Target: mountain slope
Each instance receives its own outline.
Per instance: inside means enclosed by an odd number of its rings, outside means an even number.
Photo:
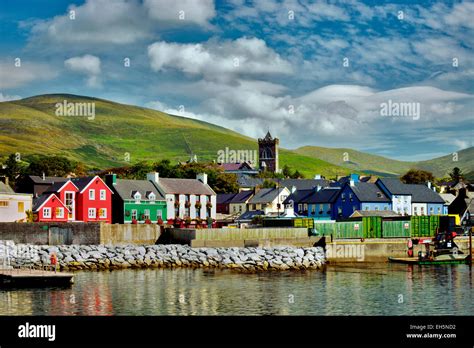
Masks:
[[[393,160],[382,156],[374,155],[346,148],[329,148],[313,146],[305,146],[292,150],[299,154],[315,158],[321,159],[332,164],[359,171],[376,174],[400,175],[412,168],[423,169],[433,172],[435,176],[440,177],[447,175],[453,168],[457,166],[465,172],[473,171],[474,167],[474,147],[458,151],[458,161],[453,161],[453,155],[449,155],[425,161],[413,162]]]
[[[159,111],[93,98],[71,95],[55,94],[38,96],[15,101],[0,103],[0,156],[18,152],[23,156],[34,153],[63,155],[69,158],[80,161],[88,165],[101,168],[125,165],[128,153],[131,164],[143,160],[155,161],[168,158],[172,161],[181,161],[189,159],[191,153],[196,154],[201,161],[217,159],[217,151],[227,148],[237,150],[257,150],[256,140],[212,124],[187,118],[169,115]],[[317,173],[330,176],[349,173],[347,169],[323,161],[282,149],[280,162],[282,166],[287,164],[309,177]],[[81,103],[86,102],[95,102],[95,118],[90,120],[84,116],[55,116],[56,104],[64,101]]]

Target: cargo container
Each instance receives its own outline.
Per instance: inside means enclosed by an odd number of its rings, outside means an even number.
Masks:
[[[409,237],[411,236],[410,225],[410,220],[399,220],[397,221],[383,221],[382,226],[382,238],[394,238]]]
[[[313,235],[322,236],[326,236],[335,235],[335,229],[337,224],[339,224],[333,221],[331,222],[315,222],[314,225]]]
[[[314,228],[314,219],[310,218],[296,218],[292,221],[294,222],[294,227],[303,228]]]
[[[438,215],[431,215],[429,218],[430,222],[429,231],[429,235],[426,236],[435,236],[440,224],[440,216]]]
[[[430,236],[430,217],[428,216],[412,216],[411,219],[411,236],[414,237],[426,237]]]
[[[372,216],[368,217],[364,217],[362,218],[363,230],[363,237],[366,238],[381,238],[382,236],[382,218],[378,216]]]
[[[361,221],[353,221],[349,222],[340,222],[336,223],[335,236],[336,238],[341,239],[348,238],[346,239],[355,238],[363,238],[363,222]]]

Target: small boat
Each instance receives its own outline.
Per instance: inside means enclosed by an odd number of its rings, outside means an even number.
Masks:
[[[432,265],[455,264],[470,264],[471,262],[472,255],[468,255],[463,253],[453,241],[456,236],[456,232],[437,232],[436,236],[432,238],[423,238],[410,241],[408,247],[408,255],[411,257],[390,257],[388,258],[390,262],[397,263],[417,265]],[[412,244],[425,244],[425,252],[419,251],[418,257],[413,257]],[[430,250],[433,245],[434,247],[434,251]],[[469,247],[472,249],[471,241]]]

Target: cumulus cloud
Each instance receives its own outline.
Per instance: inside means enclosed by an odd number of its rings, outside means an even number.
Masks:
[[[76,72],[87,75],[87,82],[88,86],[93,87],[97,87],[101,85],[100,77],[101,69],[101,62],[99,58],[95,56],[89,55],[83,55],[85,56],[73,57],[68,59],[64,61],[65,66],[70,70]]]
[[[53,79],[57,74],[50,66],[46,64],[27,61],[21,61],[21,65],[16,67],[13,60],[11,62],[5,61],[0,61],[0,89],[8,89],[20,87],[32,82]]]
[[[161,71],[169,68],[176,69],[185,73],[195,75],[201,75],[205,77],[221,78],[228,74],[232,76],[239,75],[276,74],[287,74],[292,71],[291,64],[266,45],[265,41],[255,38],[248,38],[244,37],[233,41],[228,41],[220,43],[212,41],[202,44],[184,44],[170,43],[162,41],[154,43],[148,47],[148,54],[151,66],[154,71]]]
[[[45,42],[84,44],[115,44],[124,45],[151,38],[156,33],[174,26],[191,24],[203,26],[209,26],[209,21],[215,16],[214,1],[210,0],[195,1],[191,0],[158,1],[154,0],[147,0],[143,3],[137,0],[88,0],[82,5],[70,5],[66,14],[48,20],[22,21],[22,26],[30,29],[33,35],[32,42]],[[181,10],[185,17],[180,19]]]
[[[213,0],[202,0],[198,1],[192,0],[176,0],[167,2],[163,1],[149,0],[145,0],[144,5],[147,9],[151,18],[161,21],[171,21],[178,22],[176,21],[186,22],[186,21],[198,24],[204,26],[208,26],[210,21],[216,14],[214,2]]]

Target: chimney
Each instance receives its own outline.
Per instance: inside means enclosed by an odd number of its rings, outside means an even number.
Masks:
[[[204,184],[207,185],[207,174],[205,173],[199,173],[201,174],[197,174],[196,179],[200,181]]]
[[[116,174],[114,173],[109,173],[111,174],[107,174],[105,178],[106,184],[109,186],[116,185]]]
[[[315,180],[317,180],[321,179],[321,174],[316,174],[314,177]]]
[[[317,185],[316,188],[316,192],[320,191],[322,187],[323,186]]]
[[[297,192],[295,191],[297,190],[296,186],[293,185],[291,188],[291,193]]]
[[[159,183],[159,173],[157,172],[150,172],[149,174],[148,172],[146,177],[148,181],[151,181],[155,183]]]
[[[430,181],[429,181],[426,183],[428,187],[429,188],[431,189],[432,185]]]
[[[352,178],[349,182],[351,187],[353,187],[355,184],[355,182]]]
[[[43,171],[42,176],[42,180],[45,181],[45,174]]]
[[[354,183],[360,182],[359,181],[359,175],[357,174],[352,173],[351,175],[350,173],[350,180],[353,181],[354,181]],[[352,184],[351,186],[353,186]]]

